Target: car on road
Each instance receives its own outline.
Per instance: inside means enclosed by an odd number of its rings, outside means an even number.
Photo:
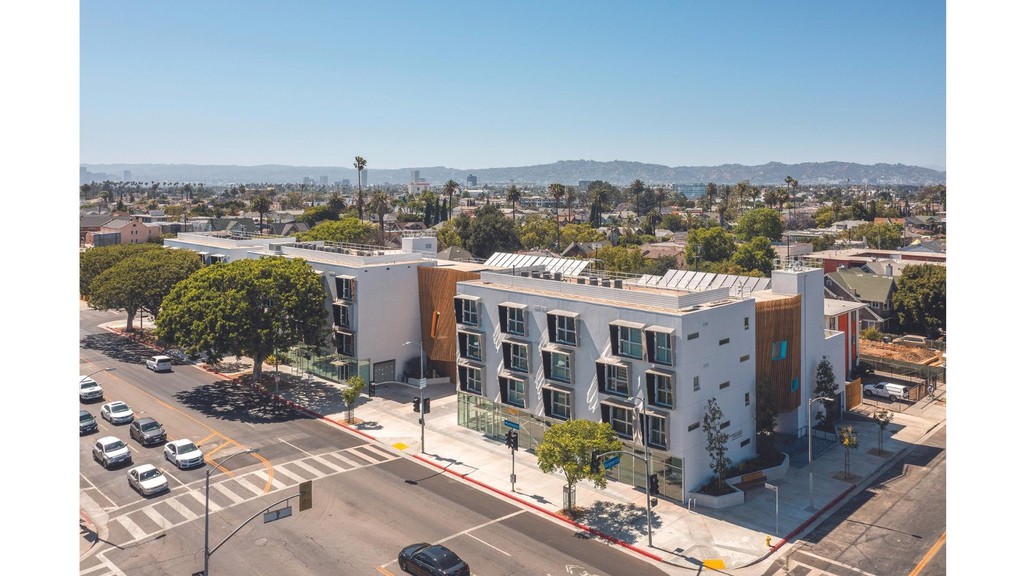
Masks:
[[[155,372],[163,372],[172,370],[172,360],[169,356],[163,355],[156,355],[146,360],[146,367]]]
[[[887,398],[892,401],[899,399],[905,400],[909,400],[909,388],[906,386],[888,382],[881,382],[874,384],[867,384],[863,385],[863,397],[874,397]]]
[[[172,440],[165,445],[164,452],[165,459],[174,464],[180,469],[185,469],[197,467],[204,462],[204,456],[202,451],[190,440],[186,439]]]
[[[103,398],[103,392],[102,388],[95,380],[88,376],[80,376],[80,401],[85,402],[99,400]]]
[[[125,403],[121,401],[114,401],[105,404],[101,407],[100,414],[102,418],[115,425],[129,423],[134,420],[134,414],[131,408]]]
[[[132,457],[130,450],[124,442],[113,436],[106,436],[97,440],[94,444],[92,450],[93,459],[99,463],[106,469],[108,469],[115,465],[131,463]]]
[[[401,570],[416,576],[470,576],[471,573],[468,564],[452,551],[443,545],[437,544],[429,544],[424,542],[410,545],[402,549],[398,557],[398,563]]]
[[[160,423],[151,417],[145,417],[134,420],[129,427],[129,433],[131,438],[137,441],[144,446],[148,446],[166,443],[166,432]]]
[[[150,464],[143,464],[129,470],[127,474],[129,485],[136,490],[143,496],[147,496],[163,492],[170,489],[167,479],[162,470]]]
[[[94,417],[86,410],[80,408],[80,435],[92,433],[98,431],[98,425]]]

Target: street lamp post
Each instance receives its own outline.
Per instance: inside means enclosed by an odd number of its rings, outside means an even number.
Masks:
[[[101,372],[115,371],[117,369],[114,367],[110,367],[106,368],[100,369],[83,376],[80,378],[80,382],[83,380]]]
[[[809,497],[809,511],[815,510],[813,498],[813,472],[812,468],[813,458],[812,419],[812,404],[817,401],[829,402],[833,402],[833,398],[824,396],[810,399],[808,403],[808,419],[807,423],[809,428],[808,437],[809,437],[808,446],[808,459]]]
[[[227,461],[236,456],[243,454],[249,454],[258,452],[259,448],[251,448],[244,451],[232,454],[215,463],[213,467],[207,470],[205,482],[205,500],[204,523],[204,563],[203,576],[209,576],[209,559],[210,555],[209,546],[209,497],[210,477],[213,471],[220,467]]]
[[[649,448],[648,446],[650,430],[648,426],[647,413],[647,392],[642,376],[638,376],[638,381],[642,394],[642,413],[640,418],[642,427],[644,451],[646,495],[646,514],[648,538],[648,546],[652,546],[651,500],[651,472]]]
[[[426,380],[424,372],[425,368],[424,361],[424,352],[423,341],[419,342],[420,366],[420,379],[418,383],[419,393],[419,405],[421,410],[419,420],[421,431],[421,453],[425,453],[425,429],[424,406],[424,390],[426,386]],[[403,346],[412,344],[412,342],[405,342]]]

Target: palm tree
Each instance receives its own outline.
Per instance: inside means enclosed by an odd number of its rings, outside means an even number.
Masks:
[[[262,233],[263,229],[263,218],[264,214],[270,211],[271,206],[271,202],[269,198],[261,194],[253,198],[251,202],[251,210],[258,212],[259,216],[259,224],[258,233]]]
[[[362,190],[362,172],[365,168],[367,164],[366,160],[360,156],[355,156],[354,166],[357,170],[358,174],[358,192],[356,201],[358,214],[358,218],[362,221],[364,213],[364,202]]]
[[[640,204],[640,195],[644,190],[644,184],[640,179],[636,179],[628,186],[628,191],[634,195],[635,199],[635,214],[638,219],[641,219]]]
[[[551,183],[548,188],[549,191],[555,201],[556,207],[556,252],[560,254],[560,230],[559,207],[560,201],[566,194],[566,188],[560,183]]]
[[[790,176],[788,174],[785,178],[785,182],[789,189],[789,196],[791,200],[790,207],[790,213],[789,224],[793,225],[794,215],[794,209],[797,198],[796,194],[798,186],[798,181]]]
[[[447,195],[448,199],[448,210],[447,219],[451,219],[454,192],[459,191],[460,187],[458,183],[450,179],[443,185],[443,193]]]
[[[506,200],[512,204],[513,211],[512,214],[514,223],[518,222],[517,221],[516,214],[516,204],[521,200],[522,196],[522,191],[515,186],[516,185],[512,185],[507,189]]]
[[[385,246],[385,225],[384,216],[390,211],[391,207],[389,196],[383,191],[379,191],[374,192],[368,203],[368,208],[378,216],[381,234],[380,245]]]

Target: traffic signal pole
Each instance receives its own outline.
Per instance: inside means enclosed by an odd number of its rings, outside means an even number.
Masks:
[[[510,477],[511,485],[511,491],[515,492],[516,475],[515,474],[515,454],[519,446],[519,433],[513,430],[507,430],[505,438],[505,445],[511,449],[511,473]]]

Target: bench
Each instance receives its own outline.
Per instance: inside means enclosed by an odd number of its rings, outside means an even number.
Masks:
[[[742,490],[746,490],[750,488],[753,488],[765,483],[766,479],[766,475],[761,471],[757,471],[743,475],[740,482],[736,487]]]

